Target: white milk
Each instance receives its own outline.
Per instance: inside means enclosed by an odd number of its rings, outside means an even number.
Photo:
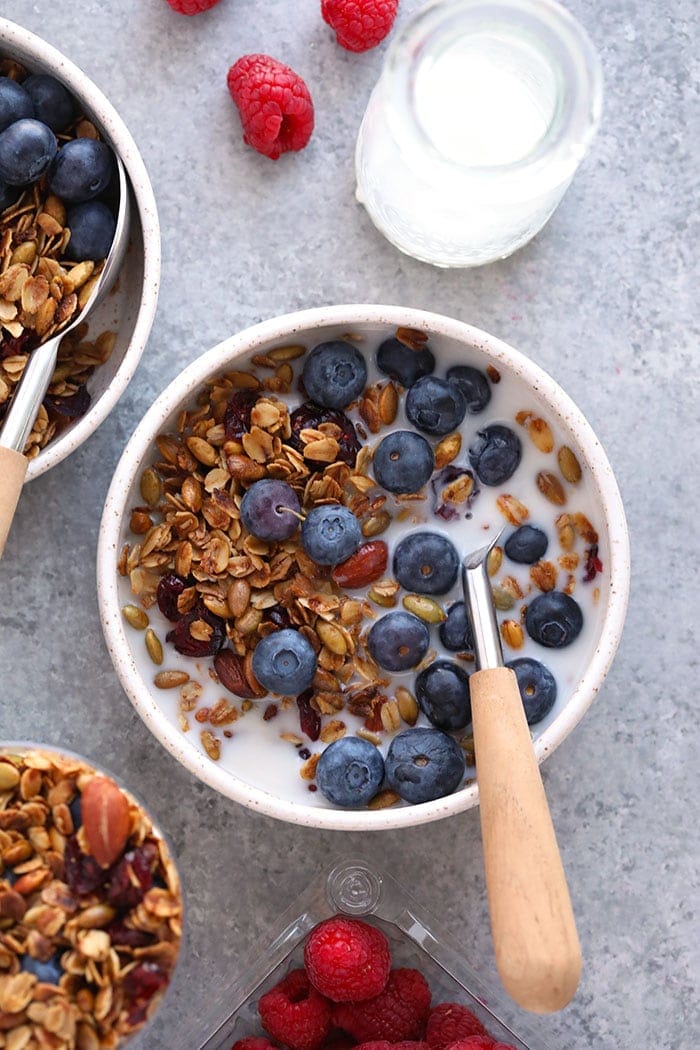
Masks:
[[[495,501],[505,491],[521,500],[531,512],[527,523],[543,528],[550,540],[545,559],[556,563],[560,551],[554,522],[561,512],[583,512],[601,534],[599,552],[604,571],[592,583],[583,583],[585,543],[579,538],[575,548],[581,557],[573,596],[583,610],[584,628],[572,646],[559,650],[545,649],[525,635],[525,645],[517,651],[504,647],[504,660],[527,656],[540,660],[554,673],[558,688],[557,702],[547,718],[531,729],[536,736],[555,719],[582,676],[597,643],[603,609],[592,598],[597,587],[604,594],[608,584],[609,560],[593,486],[585,467],[582,481],[575,486],[564,483],[568,498],[565,508],[552,505],[539,491],[534,480],[541,469],[557,472],[556,451],[563,443],[575,448],[574,440],[523,383],[504,372],[500,383],[491,385],[492,397],[486,409],[477,416],[466,415],[461,427],[462,451],[454,463],[468,464],[467,449],[479,429],[494,422],[509,425],[521,438],[523,455],[517,473],[500,488],[481,487],[471,506],[471,518],[448,523],[431,516],[430,500],[414,504],[416,521],[394,522],[380,538],[389,543],[390,557],[386,576],[391,576],[391,552],[400,538],[418,527],[447,535],[462,556],[483,544],[506,523]],[[299,773],[303,762],[294,746],[280,737],[284,731],[302,736],[297,707],[283,711],[266,723],[261,716],[274,696],[258,702],[232,725],[213,730],[222,743],[220,765],[245,781],[273,795],[308,805],[331,806],[318,791],[312,793]],[[185,670],[205,687],[198,706],[211,708],[222,696],[240,708],[241,701],[211,679],[212,658],[196,660],[179,655],[164,639],[171,626],[155,606],[147,612],[152,626],[165,645],[164,668]],[[555,439],[555,450],[546,456],[535,447],[524,428],[514,421],[517,411],[534,409],[548,421]],[[528,565],[518,565],[505,557],[493,584],[507,575],[517,578],[525,595],[510,612],[498,612],[498,619],[520,619],[520,607],[540,593],[531,583]],[[483,368],[483,361],[466,349],[447,351],[437,337],[429,341],[438,362],[434,375],[443,376],[452,364],[469,364]],[[152,681],[156,669],[144,651],[143,634],[127,628],[137,665],[147,683]],[[178,724],[179,689],[163,691],[152,689],[153,699],[174,725]],[[369,435],[369,442],[374,444],[393,429],[413,429],[404,416],[403,401],[394,427],[383,427],[379,435]],[[192,713],[189,717],[191,728],[184,738],[201,750],[200,731],[213,728],[196,722]],[[350,734],[362,727],[363,721],[344,710],[322,720],[343,719]],[[450,593],[436,598],[444,608],[462,597],[459,579]],[[370,359],[383,339],[393,334],[389,331],[360,345]],[[456,658],[440,646],[437,627],[431,627],[431,645],[441,657]],[[413,690],[414,671],[394,676],[394,682]],[[121,603],[133,601],[127,580],[121,580]],[[304,740],[304,746],[312,753],[323,751],[325,744]],[[302,401],[297,393],[284,398],[292,410]],[[563,588],[569,575],[560,568],[556,589]],[[371,363],[369,382],[385,379]],[[386,753],[392,736],[382,733],[381,752]],[[378,617],[390,611],[373,605]],[[454,734],[457,739],[470,732],[469,727]],[[502,543],[516,526],[507,525]],[[361,422],[357,411],[349,413],[355,423]],[[391,512],[394,501],[391,495],[385,507]],[[417,724],[430,725],[422,713]],[[469,672],[474,664],[458,662]],[[223,728],[233,733],[229,740],[223,736]],[[299,372],[304,359],[293,362]],[[396,608],[401,608],[402,589]],[[236,367],[247,368],[245,361]]]

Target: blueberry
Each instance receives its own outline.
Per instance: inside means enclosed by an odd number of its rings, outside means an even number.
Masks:
[[[430,480],[434,467],[434,456],[432,448],[424,438],[413,431],[394,431],[381,440],[377,447],[373,461],[375,477],[378,483],[390,492],[397,493],[416,493]]]
[[[509,662],[505,665],[515,672],[528,724],[532,725],[542,720],[552,708],[556,700],[557,692],[556,682],[550,670],[543,664],[535,659],[523,657]]]
[[[456,581],[459,569],[459,557],[456,550],[450,541],[440,534],[429,532],[415,532],[404,537],[396,546],[393,561],[394,574],[404,588],[423,594],[443,594],[450,590]]]
[[[57,150],[57,143],[54,132],[46,125],[29,117],[15,122],[0,134],[0,179],[12,186],[23,186],[37,181],[51,165]]]
[[[256,482],[247,490],[242,499],[240,508],[241,520],[246,529],[255,536],[264,540],[280,541],[290,538],[298,528],[299,520],[295,515],[300,512],[299,499],[291,486],[281,480],[271,479],[264,479]]]
[[[318,404],[330,408],[343,408],[358,397],[364,389],[367,378],[367,365],[361,353],[348,342],[336,340],[317,345],[306,358],[303,370],[303,382],[309,397]]]
[[[18,198],[20,194],[20,190],[16,187],[9,186],[0,180],[0,212],[11,206]]]
[[[65,201],[71,203],[81,203],[95,198],[108,186],[114,169],[114,160],[111,148],[101,141],[85,138],[78,138],[65,143],[60,150],[53,166],[50,181],[50,190]]]
[[[8,77],[0,77],[0,133],[10,126],[18,120],[35,117],[34,107],[31,97],[23,86]]]
[[[82,825],[82,808],[81,795],[78,793],[69,805],[74,831],[77,832]]]
[[[447,611],[447,619],[440,625],[439,632],[440,641],[446,649],[456,652],[473,651],[474,643],[470,624],[468,618],[465,604],[462,600],[452,604]]]
[[[354,553],[362,543],[362,533],[358,520],[348,508],[338,505],[321,505],[313,508],[307,515],[301,530],[301,541],[304,549],[311,559],[321,565],[336,565],[344,561]]]
[[[525,622],[527,632],[533,640],[548,648],[560,648],[568,646],[578,637],[583,625],[583,614],[577,602],[570,596],[562,592],[554,590],[537,596],[527,607]]]
[[[468,674],[454,662],[446,660],[437,660],[418,674],[415,680],[415,693],[420,707],[431,723],[439,729],[450,730],[463,729],[471,720],[471,711]]]
[[[41,961],[28,954],[23,955],[21,962],[21,968],[23,972],[33,974],[39,982],[57,986],[64,972],[60,962],[60,957],[58,953],[46,962]]]
[[[391,338],[384,341],[380,346],[377,352],[377,365],[380,371],[389,376],[407,389],[414,385],[417,380],[433,373],[435,366],[435,357],[426,345],[415,351],[395,338]]]
[[[510,535],[504,545],[505,553],[512,561],[523,564],[533,564],[543,558],[548,546],[548,538],[544,531],[529,525],[523,525]]]
[[[410,422],[420,430],[433,435],[444,435],[453,431],[462,423],[466,413],[466,401],[459,388],[446,380],[431,376],[425,376],[417,381],[409,390],[405,402],[405,411]]]
[[[520,439],[509,427],[499,424],[492,424],[479,431],[476,438],[469,448],[469,460],[482,483],[489,486],[499,485],[507,480],[513,475],[521,460],[522,450]]]
[[[465,759],[463,751],[454,739],[439,730],[420,727],[407,730],[394,737],[388,751],[385,764],[387,784],[406,801],[416,804],[433,800],[451,794],[459,785],[465,773]]]
[[[254,675],[263,687],[269,691],[284,695],[298,695],[310,686],[315,674],[317,661],[313,648],[304,636],[292,628],[285,628],[268,635],[260,640],[254,650],[252,663]]]
[[[400,672],[416,666],[423,658],[428,650],[430,638],[428,626],[412,613],[397,611],[386,614],[375,622],[371,628],[368,637],[368,648],[373,658],[382,668],[394,672]]]
[[[67,214],[67,224],[72,234],[63,255],[75,262],[90,259],[95,261],[106,258],[111,247],[116,227],[116,222],[110,210],[102,202],[89,202],[72,207]]]
[[[32,74],[24,81],[22,86],[31,98],[36,118],[46,124],[55,132],[63,132],[73,119],[75,114],[75,105],[72,97],[63,84],[53,77],[45,74]]]
[[[357,806],[366,805],[377,793],[381,786],[384,776],[384,761],[380,752],[374,745],[358,737],[346,736],[334,742],[322,753],[316,768],[316,778],[318,787],[324,796],[333,803],[340,806]]]
[[[462,365],[451,367],[447,372],[447,380],[457,386],[465,398],[467,410],[470,414],[477,414],[484,410],[491,400],[491,389],[486,375],[474,367]]]

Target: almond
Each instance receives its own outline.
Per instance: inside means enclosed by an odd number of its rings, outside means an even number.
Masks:
[[[332,577],[336,584],[341,587],[353,588],[364,587],[374,582],[384,575],[388,560],[388,551],[387,544],[381,540],[374,540],[362,546],[344,562],[336,566],[332,573]]]
[[[123,793],[111,779],[101,776],[97,776],[89,780],[82,792],[81,801],[84,833],[92,856],[102,868],[108,868],[118,859],[126,846],[131,826],[128,801]]]
[[[216,655],[214,662],[214,667],[222,685],[236,696],[252,699],[260,695],[247,678],[244,667],[244,658],[236,654],[230,648]]]

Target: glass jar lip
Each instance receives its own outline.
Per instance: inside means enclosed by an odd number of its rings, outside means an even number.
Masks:
[[[454,172],[492,179],[524,179],[531,175],[541,176],[542,168],[551,166],[553,170],[566,166],[573,172],[585,153],[599,125],[602,111],[603,77],[600,58],[587,31],[567,10],[554,0],[430,0],[396,35],[388,50],[383,78],[400,106],[388,106],[388,119],[397,141],[407,144],[413,160],[428,160]],[[528,30],[531,40],[540,38],[548,58],[567,78],[569,87],[561,93],[548,127],[534,149],[516,161],[506,164],[484,165],[466,165],[440,151],[414,112],[412,93],[415,64],[420,60],[421,38],[429,31],[438,30],[445,21],[459,12],[486,19],[515,19]]]

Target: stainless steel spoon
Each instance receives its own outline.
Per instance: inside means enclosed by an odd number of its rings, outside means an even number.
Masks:
[[[67,326],[33,351],[29,357],[20,382],[15,391],[0,434],[0,559],[3,552],[27,471],[28,461],[22,452],[49,386],[56,366],[59,345],[64,336],[86,319],[110,289],[120,269],[128,246],[130,227],[130,205],[128,179],[121,159],[115,154],[118,179],[119,200],[114,238],[103,269],[89,298],[81,310],[76,313]]]
[[[501,535],[463,559],[462,578],[466,607],[473,634],[477,669],[469,679],[486,883],[496,962],[503,985],[517,1004],[536,1013],[549,1013],[563,1008],[575,994],[581,971],[581,952],[565,875],[515,673],[505,667],[487,567],[487,556]]]

